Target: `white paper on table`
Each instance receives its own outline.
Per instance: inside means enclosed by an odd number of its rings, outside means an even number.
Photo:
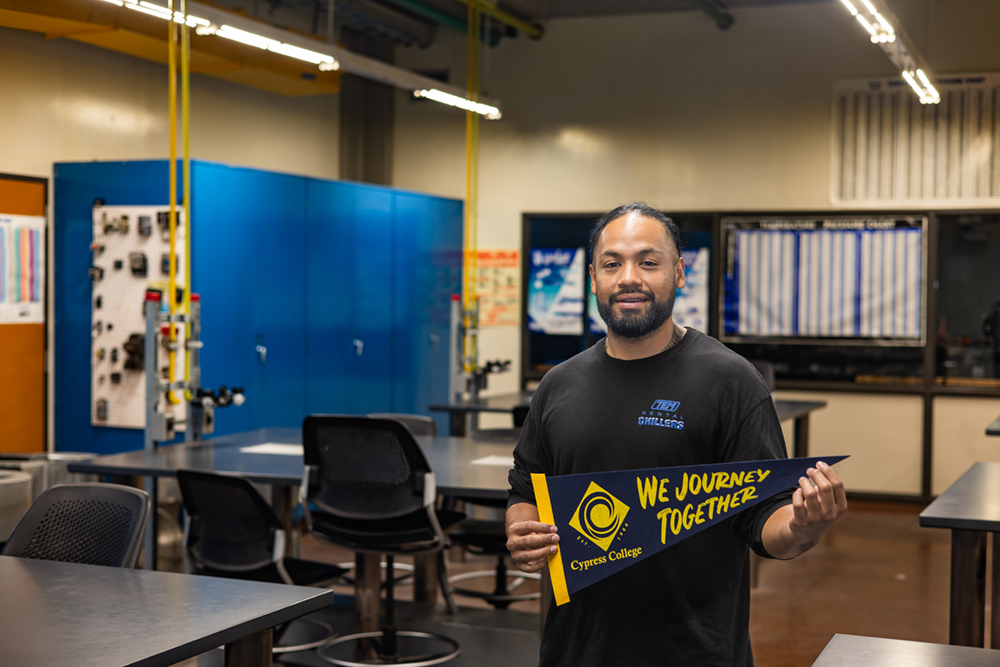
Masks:
[[[241,453],[295,456],[303,456],[303,446],[294,444],[265,443],[257,445],[239,448]]]
[[[470,462],[474,465],[480,465],[495,466],[509,468],[513,468],[514,464],[513,456],[490,455]]]

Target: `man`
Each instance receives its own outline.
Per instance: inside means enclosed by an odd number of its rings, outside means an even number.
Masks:
[[[663,212],[637,202],[610,211],[597,223],[590,240],[590,282],[609,333],[604,340],[548,372],[536,392],[517,447],[506,520],[509,550],[520,571],[535,572],[545,567],[548,554],[557,552],[560,537],[553,526],[539,522],[529,473],[558,475],[786,457],[781,431],[767,387],[750,364],[708,336],[672,322],[675,293],[685,282],[678,228]],[[842,482],[830,467],[820,462],[795,489],[765,501],[574,594],[568,605],[550,607],[542,639],[540,665],[663,665],[745,667],[753,664],[749,635],[749,547],[762,556],[787,559],[807,551],[847,508]],[[683,418],[683,430],[648,426],[640,418],[660,399],[679,402],[677,418]]]

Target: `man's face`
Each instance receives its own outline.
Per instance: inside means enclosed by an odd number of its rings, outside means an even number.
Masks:
[[[677,289],[685,284],[683,259],[678,257],[677,249],[660,221],[635,213],[630,213],[609,223],[599,237],[590,269],[591,289],[597,298],[599,312],[612,334],[626,338],[640,338],[650,335],[666,322],[671,316]]]

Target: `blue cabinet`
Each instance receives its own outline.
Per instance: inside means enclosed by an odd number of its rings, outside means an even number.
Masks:
[[[307,178],[195,161],[192,165],[192,284],[201,295],[203,324],[202,383],[205,387],[244,386],[247,404],[217,411],[217,435],[267,426],[298,426],[309,413],[429,412],[427,405],[447,399],[449,296],[461,290],[462,202],[369,185]],[[94,197],[105,197],[108,204],[162,204],[166,202],[167,162],[59,164],[56,168],[56,347],[57,352],[56,449],[106,453],[141,448],[141,432],[90,426],[89,419],[89,293],[80,290],[80,275],[67,276],[59,267],[75,267],[83,277],[89,264],[90,210]]]

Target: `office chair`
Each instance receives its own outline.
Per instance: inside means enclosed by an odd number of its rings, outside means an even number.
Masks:
[[[75,563],[133,568],[138,558],[150,507],[149,495],[142,490],[119,485],[95,483],[55,484],[37,498],[11,535],[1,554],[8,556]]]
[[[495,570],[481,570],[451,576],[449,582],[455,594],[483,599],[498,609],[505,609],[513,602],[540,598],[540,592],[521,593],[517,592],[526,580],[542,578],[536,573],[524,573],[517,570],[508,570],[505,563],[508,555],[505,525],[502,519],[467,518],[449,537],[452,542],[460,545],[470,553],[497,557]],[[529,410],[529,407],[517,407],[512,412],[514,428],[477,430],[469,436],[476,441],[516,445]],[[458,584],[470,580],[492,576],[494,583],[493,590],[488,592],[467,588]],[[502,512],[506,507],[506,501],[496,501],[480,498],[458,498],[466,503],[478,505]]]
[[[303,425],[305,470],[303,487],[308,501],[306,512],[309,529],[317,539],[364,553],[385,554],[387,568],[391,573],[395,555],[436,553],[440,583],[450,610],[454,608],[447,582],[443,552],[446,542],[445,532],[465,517],[459,512],[435,509],[436,491],[434,476],[410,430],[397,420],[361,417],[314,415],[306,418]],[[317,653],[326,662],[347,667],[363,664],[402,664],[428,666],[442,663],[457,657],[462,649],[456,641],[443,635],[397,630],[395,626],[394,577],[386,576],[384,613],[380,630],[352,634],[332,640]],[[350,661],[331,656],[331,647],[363,639],[373,639],[377,647],[378,658],[376,662]],[[446,652],[410,658],[399,656],[398,637],[442,642],[450,646]]]
[[[250,481],[242,477],[179,469],[177,477],[186,514],[184,544],[197,574],[264,582],[304,586],[326,584],[340,578],[344,571],[340,566],[285,556],[286,534],[276,513]],[[337,634],[329,624],[307,616],[291,623],[301,623],[319,628],[323,634],[318,640],[292,645],[279,644],[291,624],[286,624],[276,629],[273,652],[277,654],[295,652],[319,647]]]

